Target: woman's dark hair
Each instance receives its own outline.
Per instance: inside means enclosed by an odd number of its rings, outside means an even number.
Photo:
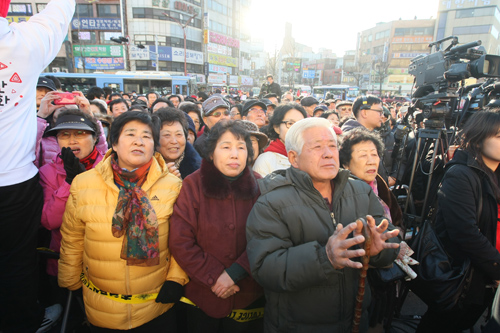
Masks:
[[[500,191],[497,178],[494,171],[487,167],[482,157],[483,146],[486,139],[496,136],[500,129],[500,112],[485,111],[483,110],[472,115],[467,121],[459,135],[460,148],[472,155],[476,160],[480,167],[489,176],[498,201],[500,202]]]
[[[327,119],[328,119],[328,118],[331,114],[335,114],[339,120],[340,122],[340,117],[338,113],[334,111],[327,111],[329,112],[324,112],[320,117]]]
[[[223,134],[229,131],[238,139],[243,139],[246,144],[248,156],[247,157],[247,166],[252,165],[254,152],[252,146],[250,134],[238,121],[232,120],[221,120],[214,125],[211,129],[205,144],[204,156],[203,157],[207,160],[211,161],[214,152],[218,141]]]
[[[93,87],[91,87],[87,92],[87,98],[88,100],[99,99],[104,95],[104,91],[102,88],[95,86]]]
[[[186,119],[185,113],[181,111],[176,108],[170,107],[161,108],[153,114],[153,118],[157,117],[159,119],[160,127],[160,131],[164,124],[171,125],[176,122],[180,123],[183,129],[184,134],[187,140],[188,134],[188,123]]]
[[[123,113],[119,116],[115,118],[111,126],[109,133],[109,140],[112,146],[113,145],[117,144],[120,136],[122,132],[124,126],[129,122],[134,121],[138,121],[149,126],[152,132],[154,142],[155,150],[159,145],[159,118],[152,118],[149,113],[137,111],[129,111]]]
[[[128,104],[126,100],[122,98],[118,99],[116,99],[111,101],[108,105],[110,111],[112,114],[113,108],[114,106],[118,104],[123,103],[127,108],[127,109],[129,108]]]
[[[119,93],[115,93],[117,92],[110,94],[109,99],[111,100],[113,97],[118,96],[120,99],[123,98],[123,95]]]
[[[100,102],[93,100],[94,101],[90,101],[90,105],[94,105],[94,106],[98,107],[99,110],[101,114],[107,115],[107,111],[105,107]]]
[[[381,104],[382,100],[379,98],[375,96],[371,95],[366,95],[368,96],[360,96],[356,98],[352,106],[352,110],[355,117],[357,118],[359,111],[359,110],[370,109],[373,104]]]
[[[296,103],[285,103],[287,104],[282,104],[278,106],[274,109],[273,115],[269,123],[269,129],[267,134],[270,140],[274,140],[279,138],[279,134],[274,130],[274,126],[280,126],[287,112],[293,109],[298,111],[307,119],[307,114],[304,108],[300,104]]]
[[[204,125],[203,118],[200,108],[195,103],[191,102],[181,102],[178,107],[181,110],[187,114],[190,112],[195,112],[198,116],[200,124],[199,126],[200,130]]]
[[[58,117],[60,117],[66,115],[76,115],[85,118],[91,122],[92,126],[91,126],[95,133],[91,135],[94,137],[92,138],[97,139],[95,144],[97,144],[101,135],[101,126],[99,126],[97,119],[90,115],[86,113],[85,113],[79,109],[65,109],[59,113]]]
[[[158,97],[152,104],[150,108],[152,112],[152,109],[153,111],[155,105],[161,102],[167,103],[166,104],[170,107],[174,107],[173,103],[169,100],[165,98],[161,97]]]
[[[108,99],[108,98],[113,92],[111,88],[109,87],[104,87],[103,89],[106,99]]]
[[[235,107],[237,108],[239,113],[240,113],[241,116],[243,109],[243,108],[242,104],[234,104],[236,105],[232,105],[231,108]]]
[[[349,165],[352,157],[352,147],[359,143],[368,141],[373,142],[376,148],[379,157],[383,156],[384,149],[384,145],[380,136],[376,132],[371,132],[364,128],[356,128],[350,131],[349,131],[342,136],[342,141],[340,145],[339,154],[340,166]]]

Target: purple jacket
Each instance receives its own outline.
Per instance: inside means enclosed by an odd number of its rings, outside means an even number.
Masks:
[[[58,144],[55,136],[42,137],[44,133],[49,124],[44,118],[37,117],[37,132],[35,154],[35,159],[34,164],[39,168],[54,161],[54,158],[59,154],[61,150]],[[101,135],[99,138],[99,141],[96,146],[99,153],[103,156],[105,155],[108,149],[106,138],[100,121],[97,121],[100,127]]]
[[[63,162],[57,154],[53,162],[42,166],[39,171],[40,175],[40,182],[43,188],[44,194],[44,204],[42,212],[41,224],[47,229],[52,231],[51,236],[50,249],[56,252],[60,251],[61,238],[60,227],[62,223],[62,218],[65,210],[66,202],[69,196],[70,190],[70,185],[65,181],[66,173],[64,169]],[[58,271],[57,260],[53,259],[49,259],[47,265],[47,273],[56,277]],[[94,168],[104,157],[99,152],[97,158],[92,168]]]

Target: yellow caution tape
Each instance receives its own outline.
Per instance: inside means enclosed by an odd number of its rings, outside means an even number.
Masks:
[[[264,314],[264,309],[265,308],[262,307],[258,308],[246,310],[244,309],[235,309],[226,317],[232,319],[238,322],[247,322],[258,319],[263,318]],[[196,306],[196,304],[192,302],[192,301],[185,297],[181,297],[180,301],[187,304],[194,306]]]

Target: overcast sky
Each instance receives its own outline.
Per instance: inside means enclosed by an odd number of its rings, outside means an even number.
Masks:
[[[346,50],[355,50],[357,33],[373,27],[379,22],[387,22],[400,19],[414,19],[415,16],[420,19],[436,18],[439,0],[341,0],[252,0],[252,9],[244,19],[251,32],[253,37],[264,39],[266,51],[271,51],[281,46],[283,40],[286,22],[292,22],[292,35],[297,42],[313,47],[315,52],[322,47],[333,50],[338,56],[342,56]]]

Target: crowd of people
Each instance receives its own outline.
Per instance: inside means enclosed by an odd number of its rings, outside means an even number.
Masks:
[[[242,100],[217,92],[188,96],[114,91],[96,86],[85,92],[73,91],[69,102],[62,103],[61,87],[56,77],[38,76],[57,54],[75,9],[75,0],[51,0],[45,10],[23,24],[8,25],[5,18],[10,1],[0,1],[0,45],[8,66],[0,71],[0,80],[8,87],[1,91],[0,118],[1,161],[0,166],[0,332],[48,332],[60,319],[69,294],[82,300],[90,332],[128,331],[133,332],[348,332],[356,325],[363,333],[382,323],[393,311],[386,298],[394,283],[370,286],[359,272],[392,266],[411,249],[401,240],[405,227],[401,207],[390,187],[406,183],[418,140],[414,134],[406,150],[397,148],[398,126],[425,127],[421,111],[407,117],[408,105],[386,104],[374,95],[360,96],[353,101],[282,93],[270,74],[260,96]],[[449,172],[438,192],[436,232],[457,261],[470,260],[475,267],[469,292],[452,308],[444,311],[428,308],[417,332],[456,332],[472,327],[492,301],[500,276],[500,193],[497,171],[500,160],[500,112],[486,108],[472,116],[460,134],[458,147],[453,157],[442,153],[442,163]],[[47,247],[51,257],[41,262],[40,247]]]

